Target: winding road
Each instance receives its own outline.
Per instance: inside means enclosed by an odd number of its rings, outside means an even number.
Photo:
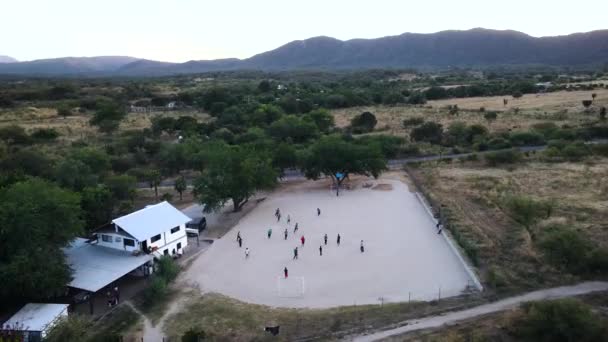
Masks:
[[[596,282],[585,282],[575,285],[558,287],[535,291],[467,309],[459,311],[450,312],[445,314],[409,320],[402,323],[400,327],[388,330],[381,331],[369,334],[346,338],[345,341],[365,342],[372,341],[376,341],[393,336],[419,330],[437,328],[485,315],[515,308],[520,304],[526,302],[561,298],[581,295],[599,291],[608,291],[608,282],[594,281]]]

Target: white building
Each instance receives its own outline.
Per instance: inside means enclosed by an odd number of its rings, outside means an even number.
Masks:
[[[114,220],[108,225],[95,233],[98,245],[131,252],[135,254],[139,252],[153,255],[159,257],[163,255],[170,255],[175,256],[182,254],[187,245],[187,239],[185,225],[191,219],[165,201],[145,208]]]
[[[2,325],[19,330],[24,332],[24,342],[28,342],[41,341],[57,322],[62,318],[68,316],[68,304],[48,304],[31,303],[27,304]]]

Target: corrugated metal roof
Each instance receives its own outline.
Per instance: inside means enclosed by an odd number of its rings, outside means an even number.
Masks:
[[[51,324],[63,314],[67,314],[68,304],[52,304],[28,303],[8,320],[3,325],[17,326],[17,325],[26,331],[37,331],[44,332],[49,326]]]
[[[175,227],[189,222],[191,219],[170,204],[165,201],[155,205],[151,205],[145,208],[111,221],[141,242],[142,241]]]
[[[102,246],[86,243],[87,240],[82,238],[76,238],[68,248],[64,249],[68,263],[73,270],[72,279],[68,286],[93,292],[96,292],[140,266],[153,259],[151,255],[143,255],[135,256],[128,252]]]

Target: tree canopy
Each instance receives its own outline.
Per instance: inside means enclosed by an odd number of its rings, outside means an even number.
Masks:
[[[278,173],[272,165],[272,158],[264,151],[256,150],[247,146],[230,146],[223,144],[216,144],[209,147],[208,157],[209,163],[200,176],[194,183],[194,194],[205,207],[206,211],[219,210],[231,199],[234,211],[239,211],[248,200],[256,191],[271,188],[276,185]]]
[[[9,296],[13,297],[41,299],[54,294],[61,290],[70,279],[71,272],[65,261],[65,257],[61,248],[66,246],[82,231],[83,225],[79,195],[62,189],[51,183],[38,179],[29,179],[12,185],[0,191],[0,252],[0,274],[2,274],[3,284],[0,288],[0,297],[5,299]]]
[[[339,188],[343,181],[351,174],[357,174],[376,177],[377,178],[381,172],[387,169],[386,161],[378,145],[377,144],[365,145],[358,144],[345,140],[339,136],[334,135],[322,137],[307,150],[301,158],[302,168],[307,178],[316,180],[323,175],[330,176],[336,187],[336,194],[339,195]],[[344,176],[340,178],[337,177],[338,172]]]

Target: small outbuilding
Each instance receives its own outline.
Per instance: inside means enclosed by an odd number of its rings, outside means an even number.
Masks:
[[[24,332],[24,342],[40,342],[60,319],[68,316],[68,304],[54,304],[28,303],[8,320],[2,325]]]

